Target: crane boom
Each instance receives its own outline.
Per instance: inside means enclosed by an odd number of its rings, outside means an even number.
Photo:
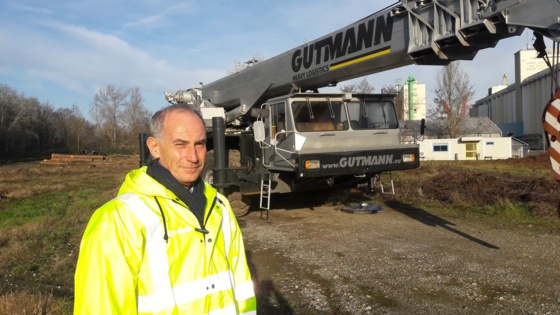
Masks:
[[[247,113],[250,109],[263,100],[297,91],[315,90],[338,82],[413,64],[424,65],[446,65],[453,60],[472,60],[481,49],[493,47],[502,39],[518,35],[527,27],[556,41],[560,41],[560,2],[556,0],[416,0],[402,0],[352,24],[265,61],[259,62],[246,69],[205,85],[201,89],[201,98],[212,104],[226,109],[226,121],[231,121]],[[182,90],[175,95],[168,95],[168,101],[179,101]]]

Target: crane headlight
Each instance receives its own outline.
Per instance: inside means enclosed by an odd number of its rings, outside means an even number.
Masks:
[[[403,154],[402,158],[403,162],[415,162],[416,158],[415,154]]]
[[[320,160],[306,160],[305,163],[305,169],[309,170],[312,169],[319,169],[320,167]]]

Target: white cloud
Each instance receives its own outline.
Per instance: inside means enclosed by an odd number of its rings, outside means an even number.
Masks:
[[[29,6],[20,4],[16,4],[16,3],[11,2],[7,4],[11,9],[27,13],[38,14],[51,14],[52,10],[46,8],[34,6]]]
[[[10,48],[0,51],[1,64],[0,69],[12,75],[40,81],[54,82],[68,89],[79,92],[89,91],[91,98],[100,87],[111,84],[127,88],[138,86],[143,91],[163,94],[165,90],[185,88],[197,85],[199,81],[209,81],[225,73],[211,69],[189,70],[176,68],[166,60],[159,59],[142,50],[135,48],[125,41],[115,36],[77,26],[53,22],[44,22],[44,26],[51,29],[49,38],[23,27],[15,26],[0,29],[0,46]]]
[[[187,1],[183,2],[180,2],[167,7],[162,11],[156,14],[152,15],[146,16],[136,21],[132,22],[125,23],[125,28],[148,28],[161,27],[161,26],[165,20],[170,19],[186,18],[189,14],[192,7],[193,1]]]

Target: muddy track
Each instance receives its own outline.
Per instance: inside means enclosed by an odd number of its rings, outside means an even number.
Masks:
[[[480,220],[449,218],[434,215],[428,210],[395,201],[381,204],[383,210],[374,214],[353,214],[341,212],[341,207],[311,208],[302,200],[283,200],[278,203],[278,198],[266,221],[258,210],[240,220],[257,292],[259,309],[264,314],[558,314],[560,310],[560,231],[524,226],[498,225]]]

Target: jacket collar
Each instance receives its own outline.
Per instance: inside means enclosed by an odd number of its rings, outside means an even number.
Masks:
[[[151,162],[147,167],[146,174],[150,176],[166,188],[172,192],[180,199],[197,218],[201,226],[203,225],[204,216],[206,207],[207,200],[204,191],[204,183],[200,177],[197,179],[190,190],[181,185],[168,169],[162,166],[157,159]]]

